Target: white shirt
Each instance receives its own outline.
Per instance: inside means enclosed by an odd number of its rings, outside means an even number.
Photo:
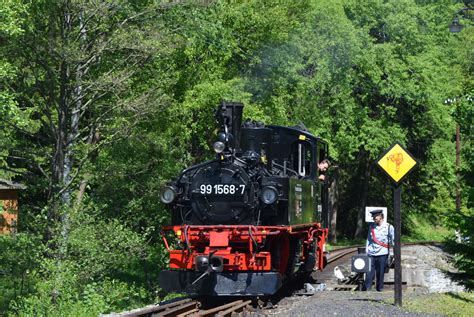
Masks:
[[[394,235],[394,227],[386,222],[379,225],[372,223],[369,227],[369,229],[366,246],[366,253],[371,256],[376,256],[385,255],[389,253],[389,249],[376,243],[375,242],[372,237],[372,227],[374,230],[375,238],[380,242],[386,244],[390,243],[393,247]]]

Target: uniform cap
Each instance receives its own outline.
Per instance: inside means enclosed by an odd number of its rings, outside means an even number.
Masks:
[[[383,210],[381,209],[378,209],[374,210],[370,211],[370,212],[372,216],[373,217],[379,214],[382,214],[383,212]]]

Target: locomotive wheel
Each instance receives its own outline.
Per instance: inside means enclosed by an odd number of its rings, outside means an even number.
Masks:
[[[317,257],[318,251],[318,245],[317,240],[308,246],[307,246],[304,251],[305,256],[304,271],[309,273],[313,272],[314,268],[318,267],[318,255]]]
[[[299,261],[299,253],[301,250],[301,240],[297,237],[291,237],[288,235],[283,235],[278,238],[273,240],[270,244],[270,249],[272,256],[272,269],[277,271],[285,278],[291,278],[295,274],[297,269],[298,269],[297,265]]]
[[[287,267],[288,263],[286,259],[288,259],[290,248],[289,242],[289,238],[287,235],[283,235],[271,240],[269,247],[271,253],[272,261],[272,269],[278,271],[282,276],[286,276]]]
[[[286,276],[289,277],[293,276],[296,272],[298,268],[296,267],[299,259],[299,254],[301,241],[296,237],[292,237],[290,238],[289,239],[289,251],[287,259],[287,263]]]

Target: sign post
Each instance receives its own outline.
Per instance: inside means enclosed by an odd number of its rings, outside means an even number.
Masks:
[[[395,268],[394,281],[395,293],[394,297],[395,305],[402,306],[402,281],[401,258],[401,201],[401,186],[394,186],[393,196],[394,202],[394,216],[395,230],[394,245],[395,243],[394,252],[394,260]]]
[[[381,155],[377,161],[377,164],[394,183],[393,191],[394,209],[394,227],[395,231],[394,246],[395,270],[395,292],[394,297],[395,305],[402,306],[402,281],[401,258],[401,182],[405,177],[417,164],[416,160],[399,142],[395,142],[390,148]]]

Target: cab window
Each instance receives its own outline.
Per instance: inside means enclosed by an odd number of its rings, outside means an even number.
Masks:
[[[311,145],[307,142],[297,142],[293,147],[293,164],[299,177],[310,177],[311,173],[314,168],[312,150]]]

